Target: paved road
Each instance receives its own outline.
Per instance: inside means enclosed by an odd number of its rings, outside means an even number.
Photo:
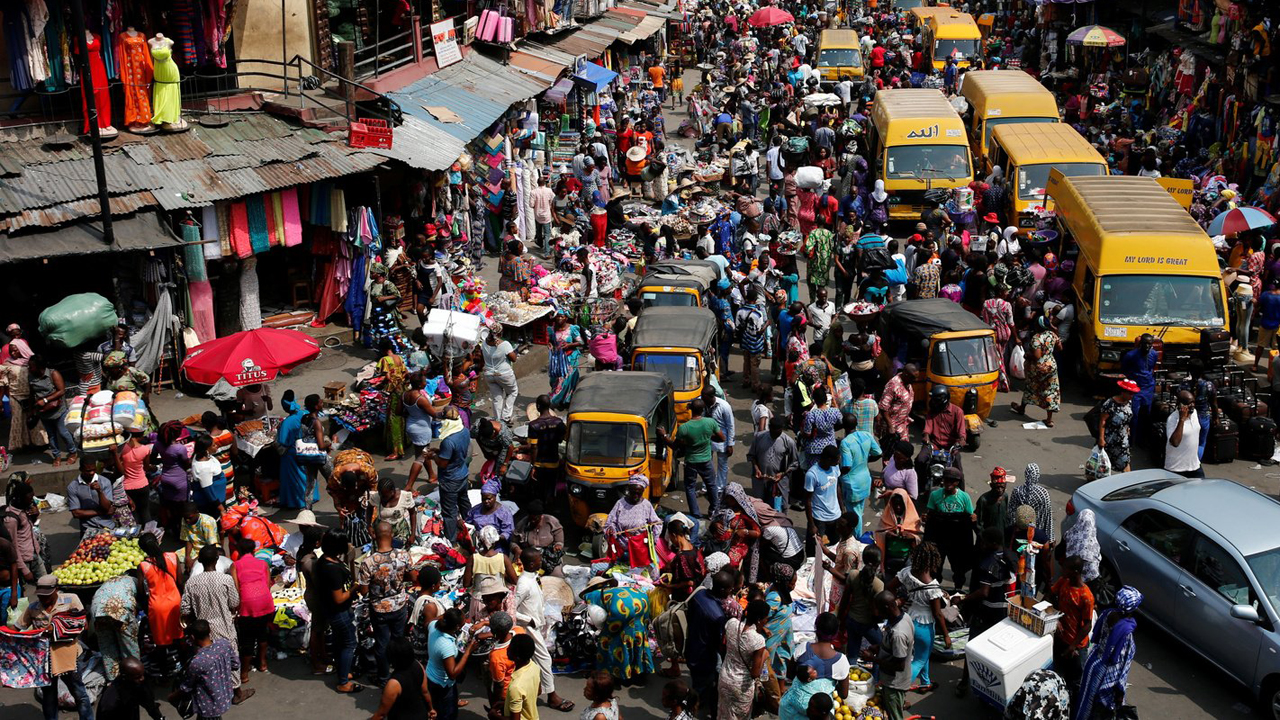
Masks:
[[[1137,657],[1130,679],[1129,702],[1138,706],[1144,718],[1219,719],[1252,715],[1247,693],[1165,634],[1140,621],[1137,636]],[[999,427],[985,429],[981,451],[965,458],[965,466],[977,489],[991,466],[1002,465],[1020,478],[1027,462],[1037,462],[1055,503],[1055,522],[1060,523],[1069,494],[1082,483],[1082,468],[1090,443],[1081,418],[1093,402],[1075,392],[1071,380],[1064,380],[1065,399],[1056,429],[1027,431],[1007,407],[1018,396],[1002,394],[992,415]],[[251,683],[259,692],[248,704],[232,710],[227,717],[251,717],[257,713],[269,713],[278,720],[367,716],[377,707],[377,694],[370,690],[356,696],[338,696],[310,675],[303,659],[272,661],[269,675],[254,674]],[[322,360],[275,383],[277,396],[289,387],[301,395],[315,391],[331,380],[349,380],[373,355],[357,348],[327,353]],[[960,665],[934,663],[933,675],[942,688],[931,696],[912,696],[913,711],[950,720],[991,717],[990,713],[974,699],[958,700],[951,694],[960,674]],[[1280,470],[1241,461],[1209,468],[1210,474],[1254,487],[1274,497],[1280,492]],[[628,688],[619,693],[626,720],[666,717],[660,706],[661,678],[653,677],[646,688]],[[736,382],[728,382],[728,390],[740,430],[732,477],[747,478],[745,451],[750,425],[750,399]],[[30,720],[40,717],[39,709],[27,692],[0,689],[0,716],[6,720]],[[51,535],[54,558],[66,558],[76,540],[67,514],[46,517],[44,530]],[[166,394],[155,404],[162,417],[181,417],[208,407],[204,401]],[[463,697],[471,699],[462,717],[480,717],[483,713],[483,683],[472,674],[463,684]],[[545,374],[520,377],[520,407],[548,389]],[[581,677],[559,677],[560,693],[583,707]],[[402,483],[408,472],[408,462],[383,464],[382,471]],[[332,504],[326,496],[317,508],[321,522],[335,522]],[[661,503],[674,509],[686,509],[683,492],[668,494]],[[668,128],[677,129],[684,112],[668,113]],[[565,716],[543,707],[546,718],[576,717],[578,711]],[[492,262],[483,274],[489,282],[497,284]],[[1135,469],[1148,466],[1142,452],[1135,455]],[[698,79],[690,73],[685,80],[691,88]],[[730,366],[738,369],[741,361],[735,354]],[[166,705],[167,717],[177,715]]]

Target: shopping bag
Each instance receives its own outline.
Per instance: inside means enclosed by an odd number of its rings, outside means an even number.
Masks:
[[[851,406],[854,399],[851,392],[850,381],[847,373],[844,373],[833,382],[836,399],[836,407],[843,409],[847,406]]]
[[[1090,481],[1109,476],[1112,470],[1110,461],[1108,456],[1104,450],[1095,444],[1085,465],[1085,472],[1086,480]]]
[[[1008,366],[1009,375],[1017,379],[1025,379],[1025,351],[1021,344],[1014,346],[1010,354],[1010,360]]]

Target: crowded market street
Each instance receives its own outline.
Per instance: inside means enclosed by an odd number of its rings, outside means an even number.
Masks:
[[[0,452],[0,719],[359,718],[386,719],[795,720],[1280,718],[1280,394],[1280,163],[1275,130],[1280,110],[1274,10],[1258,0],[1185,1],[1155,10],[1056,0],[942,4],[917,0],[620,0],[521,4],[359,0],[281,2],[278,17],[251,3],[191,0],[163,13],[152,0],[97,4],[30,0],[0,11],[9,68],[0,131]]]

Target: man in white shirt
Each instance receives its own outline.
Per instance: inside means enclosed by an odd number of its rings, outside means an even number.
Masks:
[[[553,220],[552,210],[555,198],[555,193],[548,185],[548,177],[544,174],[539,180],[537,188],[531,193],[530,204],[533,211],[536,228],[535,242],[540,251],[545,255],[550,252],[551,224]]]
[[[807,57],[808,39],[803,33],[798,33],[792,40],[792,44],[796,52],[800,57],[802,61]]]
[[[1178,393],[1178,403],[1175,412],[1171,413],[1166,422],[1167,436],[1165,454],[1164,469],[1189,478],[1204,478],[1204,474],[1198,454],[1198,440],[1201,423],[1194,405],[1194,397],[1188,390],[1183,390]]]
[[[547,693],[547,702],[550,707],[563,711],[573,706],[556,693],[551,657],[545,643],[545,601],[538,574],[542,564],[541,548],[525,547],[520,555],[523,571],[516,581],[514,616],[516,624],[524,629],[534,642],[534,653],[533,662],[538,666],[540,673],[540,693]]]
[[[766,161],[768,168],[769,177],[771,184],[781,184],[784,178],[785,161],[782,155],[782,141],[781,137],[775,135],[771,146],[766,153]]]
[[[821,286],[817,291],[817,299],[808,306],[807,313],[810,326],[813,330],[814,334],[813,338],[815,343],[822,343],[828,331],[836,309],[835,304],[829,301],[827,288]]]

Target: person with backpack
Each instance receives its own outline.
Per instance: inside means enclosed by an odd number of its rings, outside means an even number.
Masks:
[[[732,571],[722,570],[712,576],[710,589],[698,588],[686,601],[673,604],[655,620],[655,634],[665,657],[670,649],[673,657],[682,657],[689,666],[692,688],[703,701],[702,711],[704,715],[716,716],[719,649],[728,617],[724,610],[723,602],[731,596],[735,582]]]

